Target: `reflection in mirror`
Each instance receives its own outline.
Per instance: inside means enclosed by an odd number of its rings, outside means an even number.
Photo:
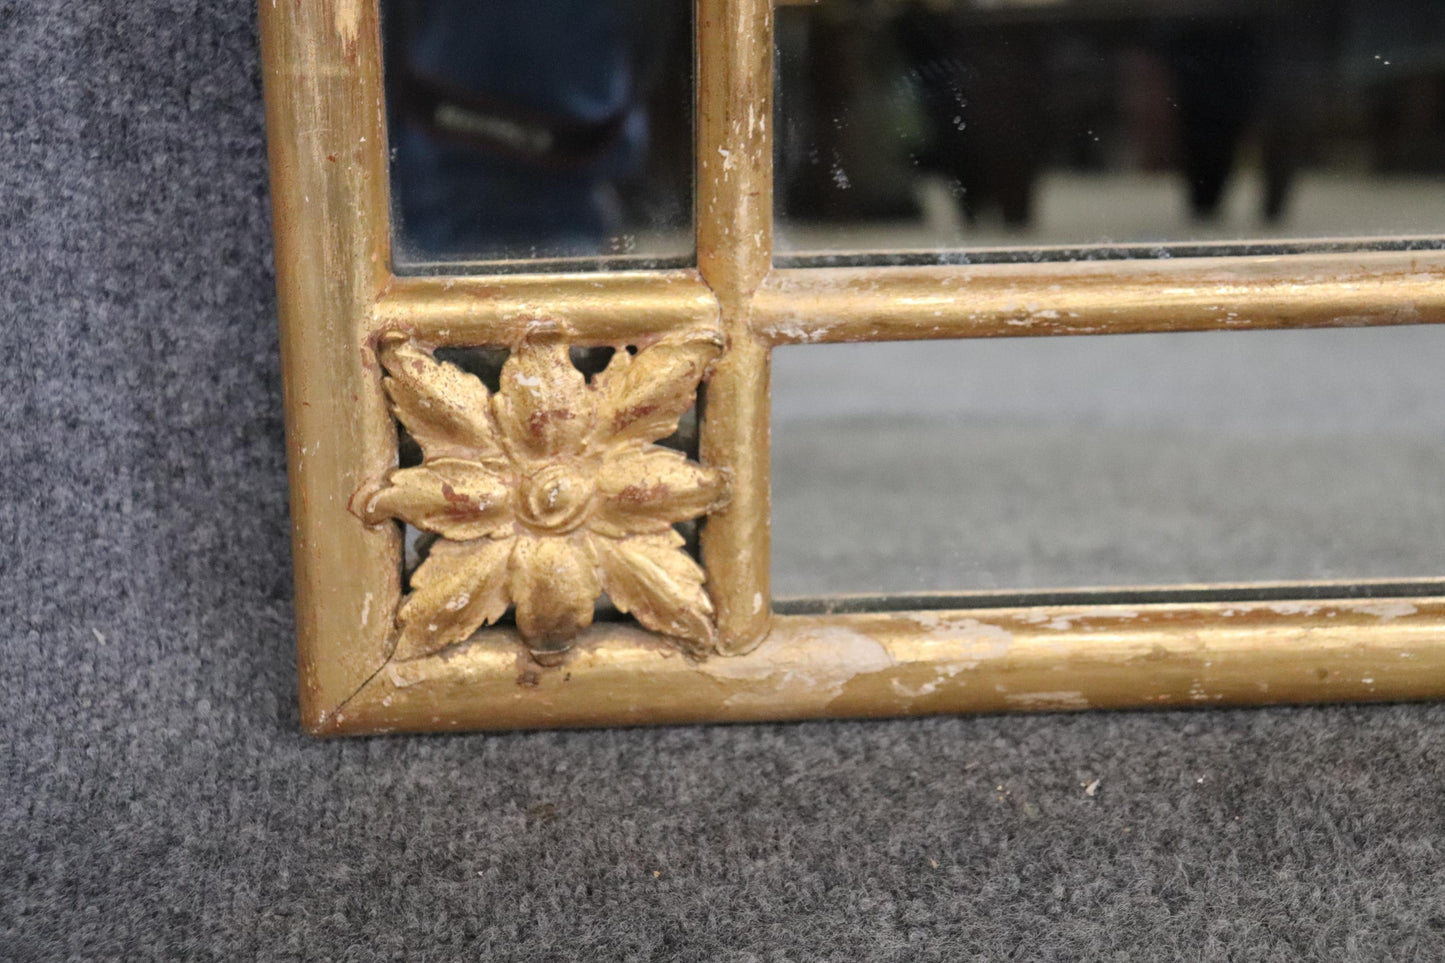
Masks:
[[[1439,374],[1445,327],[1417,327],[802,346],[775,352],[773,446],[773,585],[779,597],[1325,579],[1403,579],[1445,576],[1445,385]]]
[[[1445,4],[1423,0],[795,0],[778,9],[777,242],[779,252],[872,252],[1025,246],[1123,245],[1113,251],[976,254],[973,261],[1015,257],[1166,256],[1156,245],[1261,239],[1361,238],[1445,234]]]
[[[692,5],[668,0],[382,0],[395,261],[400,273],[460,270],[459,262],[516,261],[488,269],[519,270],[590,267],[649,268],[690,263],[692,249]],[[547,259],[571,259],[549,266]]]

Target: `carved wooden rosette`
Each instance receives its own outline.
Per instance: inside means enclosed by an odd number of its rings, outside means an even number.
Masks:
[[[604,371],[589,382],[571,361],[565,342],[533,337],[512,348],[495,395],[475,376],[443,361],[400,331],[382,334],[376,347],[394,415],[422,449],[421,465],[396,469],[358,494],[355,504],[368,524],[397,519],[440,536],[414,574],[396,615],[395,660],[425,657],[466,639],[514,607],[517,627],[531,651],[544,659],[557,657],[592,620],[595,601],[604,590],[618,609],[698,657],[714,649],[717,637],[703,569],[682,550],[683,539],[672,526],[724,505],[728,489],[722,473],[653,443],[675,432],[719,346],[711,339],[664,340],[633,354],[619,348]]]

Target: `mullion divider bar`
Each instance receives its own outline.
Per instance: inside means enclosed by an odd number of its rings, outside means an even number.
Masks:
[[[701,534],[702,556],[718,621],[720,651],[734,655],[752,649],[766,636],[770,623],[769,353],[751,330],[751,299],[772,265],[772,110],[773,0],[697,0],[697,246],[699,271],[718,299],[726,349],[706,387],[700,441],[700,458],[728,472],[732,498],[726,507],[710,516]]]

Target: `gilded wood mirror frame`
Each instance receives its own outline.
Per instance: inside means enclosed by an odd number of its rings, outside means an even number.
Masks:
[[[1014,597],[846,599],[776,611],[769,586],[769,355],[774,346],[805,343],[1445,322],[1445,253],[1387,252],[982,266],[774,268],[772,255],[771,0],[697,0],[696,270],[404,277],[391,273],[386,134],[377,0],[262,1],[261,12],[285,383],[303,724],[316,734],[899,715],[950,712],[1416,699],[1445,696],[1445,581],[1239,585]],[[391,519],[436,520],[436,494],[398,471],[398,418],[424,443],[430,476],[482,529],[436,527],[471,568],[434,571],[405,612],[401,531]],[[649,444],[688,403],[699,378],[706,379],[698,467],[679,458],[609,483],[613,462],[657,456]],[[508,346],[517,364],[493,398],[430,355],[436,347]],[[602,387],[581,389],[561,347],[626,344],[641,350]],[[701,536],[702,572],[671,546],[668,522],[708,512]],[[633,619],[589,625],[591,597],[605,588]],[[591,425],[564,445],[546,417],[558,412]],[[598,508],[581,529],[568,506],[580,487]],[[472,630],[521,598],[515,626]],[[627,495],[641,506],[629,521],[603,518]],[[451,577],[467,591],[432,590]],[[563,539],[586,550],[554,554]]]

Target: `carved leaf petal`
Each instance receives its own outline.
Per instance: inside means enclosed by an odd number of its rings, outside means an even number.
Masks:
[[[516,617],[519,630],[527,642],[552,643],[567,641],[592,623],[594,601],[601,591],[593,559],[581,541],[562,537],[523,537],[518,538],[512,561],[511,592],[516,605]]]
[[[505,613],[508,605],[507,562],[514,551],[515,538],[457,543],[441,541],[434,544],[428,557],[412,575],[411,590],[398,610],[397,620],[400,630],[394,658],[402,660],[424,657],[468,638],[483,625],[495,622]]]
[[[494,411],[505,440],[516,456],[547,460],[579,452],[591,426],[594,405],[583,375],[572,363],[566,346],[556,343],[541,343],[528,341],[514,350],[503,367],[499,392],[494,399]]]
[[[510,490],[504,480],[476,463],[454,459],[438,459],[416,467],[396,470],[389,476],[388,485],[371,496],[364,505],[367,521],[375,522],[388,517],[398,518],[418,527],[458,541],[512,533],[513,513]]]
[[[695,339],[676,342],[661,342],[642,350],[634,357],[621,349],[616,352],[607,368],[594,378],[594,386],[600,393],[597,428],[602,440],[617,443],[632,441],[654,441],[676,432],[680,416],[692,406],[698,385],[709,363],[718,351],[718,345],[712,341]]]
[[[479,379],[449,363],[439,362],[429,353],[399,333],[384,335],[377,354],[388,375],[383,382],[396,416],[419,444],[427,458],[463,457],[493,464],[503,457],[498,436],[491,419],[488,390]]]
[[[710,649],[715,640],[711,601],[701,587],[706,574],[680,547],[684,541],[675,531],[660,534],[617,539],[594,537],[593,542],[604,589],[619,610],[630,613],[643,625],[657,632],[693,642],[701,649]]]
[[[589,526],[595,531],[618,537],[634,534],[662,532],[674,523],[697,517],[719,506],[726,498],[725,478],[718,470],[701,465],[672,450],[652,446],[639,451],[629,451],[606,460],[598,475],[599,502]]]

